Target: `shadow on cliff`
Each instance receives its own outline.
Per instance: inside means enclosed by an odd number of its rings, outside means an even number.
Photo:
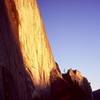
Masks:
[[[61,75],[63,76],[61,80],[61,78],[55,79],[56,80],[52,82],[51,80],[51,93],[52,97],[51,95],[52,99],[50,100],[93,100],[92,91],[90,84],[86,78],[81,75],[79,71],[70,69],[67,73]]]
[[[9,16],[6,10],[7,9],[4,2],[6,1],[4,0],[0,0],[0,73],[1,77],[0,84],[2,88],[0,91],[0,100],[32,100],[31,96],[34,89],[34,85],[31,80],[30,75],[26,72],[24,64],[22,55],[19,41],[18,30],[18,16],[17,11],[13,2],[13,0],[9,0],[9,4],[10,3],[12,7],[10,9],[15,13],[11,13],[13,14],[13,18],[17,19],[14,23],[15,23],[16,27],[12,31],[10,24],[11,26],[10,21],[8,17]],[[16,34],[14,34],[14,31],[16,31]],[[14,27],[13,25],[12,27]]]

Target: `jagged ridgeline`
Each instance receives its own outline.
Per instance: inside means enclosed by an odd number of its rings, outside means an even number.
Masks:
[[[59,66],[55,63],[50,46],[48,42],[48,41],[43,23],[40,14],[37,4],[37,0],[0,0],[0,100],[54,100],[63,100],[73,100],[73,98],[77,98],[74,100],[80,100],[78,96],[74,93],[70,92],[70,88],[72,90],[76,90],[76,87],[78,87],[77,91],[81,90],[81,85],[76,85],[76,83],[74,87],[73,80],[71,83],[69,82],[72,78],[69,81],[69,76],[63,77],[59,69]],[[81,96],[87,96],[87,94],[85,95],[85,94]],[[87,100],[92,100],[90,99],[84,99]],[[88,81],[85,82],[88,84]],[[83,93],[85,92],[80,91]],[[70,99],[67,98],[70,97]],[[84,78],[79,78],[82,79]]]

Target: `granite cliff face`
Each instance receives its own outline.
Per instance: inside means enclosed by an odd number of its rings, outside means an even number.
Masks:
[[[62,74],[59,69],[59,67],[57,63],[55,63],[50,46],[48,42],[48,41],[44,27],[40,14],[37,4],[36,0],[0,0],[0,100],[74,100],[72,99],[79,100],[92,100],[91,92],[91,88],[87,80],[87,79],[80,75],[81,74],[77,71],[69,70],[67,74]]]
[[[57,67],[56,66],[54,59],[52,55],[51,49],[49,45],[48,41],[44,27],[39,11],[36,0],[0,0],[0,64],[1,68],[0,73],[2,73],[1,76],[1,80],[9,81],[8,83],[4,82],[6,86],[10,81],[12,78],[14,82],[14,85],[11,81],[13,88],[16,87],[15,91],[18,93],[19,100],[27,100],[28,97],[27,94],[31,95],[32,97],[33,98],[38,95],[40,91],[46,91],[47,93],[46,89],[46,87],[49,93],[50,80],[49,82],[50,76],[50,72]],[[9,74],[9,78],[7,77],[6,72]],[[27,88],[30,92],[28,94],[27,92]],[[7,94],[11,95],[13,95],[8,92]],[[7,86],[7,91],[9,87],[10,86]],[[59,74],[59,72],[56,72],[56,74]],[[3,81],[1,84],[3,85]],[[12,92],[14,91],[13,89]],[[3,93],[2,96],[4,95]]]

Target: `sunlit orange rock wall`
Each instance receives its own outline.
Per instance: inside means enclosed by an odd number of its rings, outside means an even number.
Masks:
[[[14,34],[18,35],[20,45],[23,58],[25,66],[27,71],[30,72],[31,77],[33,82],[34,82],[35,86],[43,87],[48,84],[49,84],[50,72],[55,66],[54,58],[53,58],[51,50],[47,39],[46,34],[43,23],[42,22],[38,7],[36,1],[37,0],[13,0],[13,5],[11,2],[12,0],[5,0],[6,5],[8,14],[9,15],[9,19],[11,24],[10,23],[13,33],[14,31]],[[16,28],[18,31],[18,33],[16,33]],[[14,8],[13,6],[14,4]]]
[[[15,98],[17,99],[18,96],[18,100],[28,100],[26,99],[32,96],[34,98],[37,94],[41,94],[38,92],[47,88],[50,86],[50,80],[51,76],[56,77],[59,73],[57,69],[56,70],[56,65],[54,59],[52,55],[51,49],[49,45],[45,30],[39,11],[36,0],[0,0],[0,76],[0,91],[3,91],[6,86],[7,88],[5,89],[6,93],[1,92],[2,98],[9,98],[9,100],[13,99],[11,98]],[[53,76],[53,74],[51,74],[53,70],[56,72],[56,76]]]

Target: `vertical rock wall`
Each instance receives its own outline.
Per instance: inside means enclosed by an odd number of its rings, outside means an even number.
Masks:
[[[12,0],[5,0],[5,2],[7,9],[8,14],[11,27],[11,28],[14,33],[14,36],[16,33],[18,39],[17,40],[19,39],[20,46],[23,58],[23,60],[27,71],[28,70],[30,72],[32,80],[34,83],[34,85],[43,87],[47,85],[45,84],[49,84],[50,72],[55,65],[54,59],[52,55],[50,47],[47,39],[46,34],[43,23],[42,22],[38,7],[36,1],[37,0],[13,0],[13,3],[11,2]],[[15,30],[17,29],[18,31]]]
[[[25,100],[29,99],[30,95],[31,95],[34,99],[35,95],[39,94],[38,92],[50,86],[50,73],[54,70],[56,69],[56,65],[54,59],[52,55],[51,49],[49,44],[48,41],[44,27],[40,14],[37,4],[36,0],[0,0],[0,68],[4,70],[3,71],[2,73],[0,69],[0,75],[2,74],[1,78],[0,76],[0,81],[2,81],[0,85],[2,85],[0,87],[4,87],[8,84],[10,85],[5,89],[6,93],[4,93],[4,99],[6,94],[8,95],[12,95],[8,92],[8,87],[13,86],[10,88],[12,88],[16,87],[15,91],[17,91],[14,93],[18,93],[18,100]],[[3,88],[0,88],[0,90],[1,92]],[[9,77],[6,77],[6,75],[9,75]],[[9,81],[12,79],[12,82]],[[3,98],[3,94],[1,94]],[[58,70],[55,71],[58,73],[60,73],[56,71]],[[8,82],[5,81],[8,80]],[[13,89],[10,90],[13,91]],[[16,96],[15,99],[16,100]]]

